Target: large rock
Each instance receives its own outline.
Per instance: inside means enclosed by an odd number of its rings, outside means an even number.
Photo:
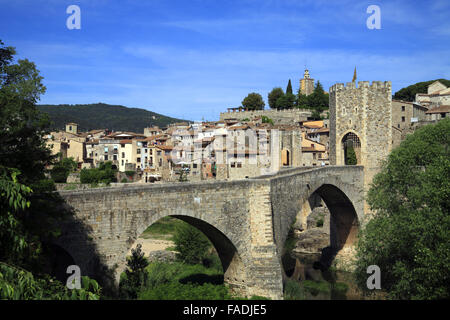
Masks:
[[[313,228],[305,231],[299,234],[298,239],[296,246],[293,250],[293,254],[304,253],[319,253],[320,255],[322,249],[330,245],[330,238],[329,234],[322,228]]]
[[[149,262],[172,262],[176,260],[176,253],[172,251],[161,250],[157,250],[149,253],[149,257],[148,258]]]

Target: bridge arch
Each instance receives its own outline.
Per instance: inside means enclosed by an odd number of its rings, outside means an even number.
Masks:
[[[315,193],[322,198],[330,212],[330,246],[326,249],[324,257],[320,262],[325,267],[329,267],[336,256],[345,261],[353,254],[353,245],[356,238],[360,223],[364,218],[363,205],[363,192],[361,174],[363,168],[359,166],[346,167],[342,166],[306,170],[301,174],[290,174],[273,179],[272,187],[276,192],[276,196],[272,198],[272,202],[274,222],[274,236],[280,261],[283,268],[283,276],[286,277],[286,265],[292,266],[292,261],[286,260],[285,249],[285,244],[292,226],[301,219],[305,226],[309,208],[308,199]],[[345,170],[346,175],[342,174]]]
[[[139,223],[136,229],[136,237],[129,238],[127,242],[127,253],[136,241],[138,236],[154,223],[165,217],[171,217],[179,219],[198,229],[200,231],[211,241],[221,261],[224,274],[224,281],[230,288],[232,292],[240,295],[245,294],[246,276],[245,267],[237,248],[231,239],[221,231],[219,226],[215,226],[210,222],[206,221],[207,219],[200,218],[200,212],[191,213],[190,211],[185,214],[169,214],[156,216],[149,221],[145,219],[143,220],[147,222]],[[123,265],[117,270],[119,275],[125,270],[126,254],[122,258]]]

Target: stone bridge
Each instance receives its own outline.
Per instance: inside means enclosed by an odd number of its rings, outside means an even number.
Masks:
[[[126,264],[126,255],[140,234],[149,226],[163,217],[170,216],[183,220],[201,230],[214,244],[223,265],[225,283],[237,294],[248,296],[256,295],[282,299],[284,272],[281,262],[282,250],[291,225],[298,219],[306,219],[305,206],[309,197],[315,192],[321,196],[331,213],[331,243],[337,253],[351,246],[358,227],[364,217],[363,192],[363,166],[327,166],[318,168],[294,168],[282,171],[275,175],[236,181],[129,185],[124,187],[92,189],[80,191],[59,191],[62,196],[75,213],[74,218],[63,225],[63,232],[56,244],[68,253],[74,263],[80,266],[82,274],[101,280],[108,272],[116,284]]]

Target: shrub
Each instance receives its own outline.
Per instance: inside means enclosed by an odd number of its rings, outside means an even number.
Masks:
[[[348,286],[346,283],[338,282],[332,284],[331,289],[332,299],[333,299],[339,300],[346,299],[346,292],[347,292],[349,287]]]
[[[322,216],[320,216],[318,220],[316,222],[316,227],[323,227],[324,223],[324,217]]]
[[[57,183],[66,183],[68,177],[70,172],[68,169],[60,165],[56,165],[51,169],[50,173],[52,180]]]
[[[320,293],[330,293],[330,286],[328,282],[322,281],[316,281],[304,280],[303,283],[304,289],[310,293],[314,296],[318,295]]]
[[[108,185],[112,182],[117,182],[116,175],[117,169],[112,169],[112,162],[107,162],[105,163],[100,163],[99,168],[87,169],[82,169],[80,173],[80,182],[84,184],[96,184],[103,183]]]
[[[121,183],[128,183],[128,179],[127,178],[123,178],[121,181]]]
[[[285,283],[284,290],[284,299],[287,300],[305,300],[305,294],[304,289],[298,281],[287,279]]]

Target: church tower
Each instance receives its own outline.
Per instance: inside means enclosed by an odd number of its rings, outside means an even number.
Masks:
[[[300,79],[300,90],[301,94],[303,94],[307,96],[313,93],[314,89],[314,79],[310,78],[309,71],[308,69],[305,69],[304,75],[303,79]]]

